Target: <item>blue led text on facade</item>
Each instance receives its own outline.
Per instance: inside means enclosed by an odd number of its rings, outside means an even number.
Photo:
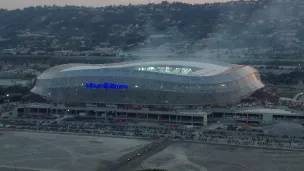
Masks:
[[[87,83],[85,85],[86,88],[93,88],[98,89],[102,88],[107,89],[128,89],[128,86],[126,85],[121,85],[113,84],[105,82],[104,83],[104,84]]]

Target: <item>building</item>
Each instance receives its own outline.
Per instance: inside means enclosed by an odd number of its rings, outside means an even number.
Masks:
[[[304,124],[304,116],[303,112],[288,109],[278,108],[273,109],[260,106],[252,107],[230,108],[219,108],[205,109],[199,108],[193,109],[171,108],[171,110],[167,110],[152,108],[126,108],[126,106],[118,105],[107,105],[101,106],[95,105],[77,106],[73,106],[65,104],[55,104],[30,103],[26,104],[20,104],[11,112],[13,116],[18,116],[18,118],[37,119],[45,119],[46,116],[51,117],[55,116],[61,120],[69,118],[75,121],[83,121],[88,120],[97,122],[102,121],[125,122],[145,122],[169,124],[203,126],[211,123],[222,122],[227,123],[231,122],[252,123],[268,123],[291,122]]]
[[[179,60],[165,59],[156,59],[152,60],[146,60],[109,64],[68,64],[56,66],[47,70],[36,79],[35,87],[30,91],[47,99],[59,102],[74,102],[95,103],[118,104],[135,104],[164,105],[207,105],[236,103],[243,98],[247,97],[264,86],[260,79],[259,73],[254,68],[247,66],[224,64],[217,64],[205,61],[195,59]]]
[[[52,104],[47,104],[31,103],[29,104],[20,104],[12,112],[14,116],[18,116],[20,118],[29,118],[42,119],[46,116],[51,116],[66,117],[74,118],[80,116],[82,117],[81,121],[88,120],[101,120],[124,121],[153,122],[158,123],[167,123],[183,125],[194,125],[198,126],[207,125],[207,115],[210,114],[209,112],[200,110],[184,111],[173,111],[175,110],[159,111],[151,110],[147,108],[139,109],[127,109],[118,107],[114,105],[106,106],[97,106],[91,105],[83,107],[77,106],[69,106],[61,104],[54,105]]]

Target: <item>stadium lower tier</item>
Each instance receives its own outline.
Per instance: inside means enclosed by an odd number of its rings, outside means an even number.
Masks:
[[[154,90],[136,89],[119,90],[115,89],[89,89],[81,87],[53,88],[43,88],[35,87],[32,91],[49,100],[57,102],[82,102],[91,103],[124,104],[169,104],[184,105],[191,104],[195,105],[220,104],[230,104],[239,102],[241,99],[251,95],[252,93],[252,87],[246,87],[244,86],[238,90],[232,91],[223,91],[215,92],[207,91],[204,93],[191,92],[161,91]]]

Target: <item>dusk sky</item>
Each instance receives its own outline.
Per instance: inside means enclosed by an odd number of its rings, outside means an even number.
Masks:
[[[68,4],[69,5],[98,6],[104,6],[118,4],[130,4],[128,3],[135,4],[155,3],[159,3],[163,0],[0,0],[0,8],[14,9],[19,8],[23,8],[28,6],[49,5],[54,5],[52,4],[60,5],[64,5]],[[230,1],[228,0],[167,0],[171,2],[176,1],[191,3],[197,3],[216,2],[221,2]]]

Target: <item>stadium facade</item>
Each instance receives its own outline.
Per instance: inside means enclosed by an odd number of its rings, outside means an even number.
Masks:
[[[144,104],[157,105],[161,104],[184,105],[192,105],[223,104],[236,103],[241,99],[250,95],[257,90],[264,87],[257,70],[249,66],[222,64],[216,64],[213,62],[209,62],[193,59],[179,60],[165,59],[155,60],[145,60],[108,64],[66,64],[53,67],[47,70],[36,79],[35,85],[31,91],[47,99],[62,102],[75,102],[96,103],[119,104]]]

